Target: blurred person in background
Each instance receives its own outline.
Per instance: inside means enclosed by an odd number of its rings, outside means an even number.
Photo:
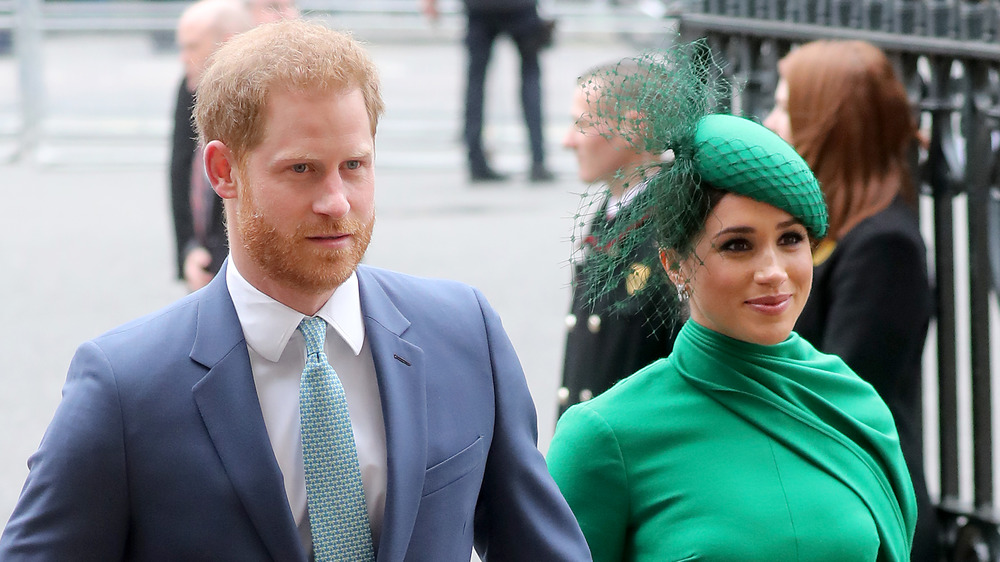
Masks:
[[[904,87],[882,50],[862,41],[814,41],[793,50],[780,61],[774,108],[763,123],[796,147],[819,179],[830,212],[830,233],[815,249],[812,293],[794,329],[821,351],[840,356],[857,374],[874,386],[893,414],[918,501],[919,518],[912,553],[913,562],[938,561],[937,513],[929,498],[924,474],[920,392],[922,379],[921,359],[934,304],[926,265],[926,247],[920,233],[916,211],[916,194],[907,155],[917,139],[916,121]]]
[[[245,0],[248,9],[255,25],[274,22],[289,19],[295,19],[299,17],[300,13],[297,6],[293,0]]]
[[[201,0],[185,9],[179,20],[176,35],[185,74],[178,87],[170,162],[170,195],[174,227],[177,277],[183,281],[191,292],[207,284],[218,271],[228,252],[221,202],[212,190],[205,175],[200,149],[197,144],[192,119],[195,92],[209,57],[226,41],[234,35],[250,28],[252,24],[249,12],[241,0]]]
[[[607,190],[589,219],[573,260],[572,301],[570,314],[566,318],[567,335],[563,367],[562,384],[558,392],[558,410],[559,416],[570,406],[598,395],[626,376],[669,354],[679,322],[662,322],[657,311],[665,308],[663,292],[652,292],[640,299],[626,299],[628,295],[642,290],[655,272],[645,262],[659,254],[652,236],[646,237],[629,250],[635,257],[617,262],[613,289],[596,296],[586,274],[589,259],[599,259],[600,254],[622,251],[616,244],[604,240],[607,232],[614,231],[620,211],[627,210],[632,199],[646,187],[644,180],[634,181],[638,169],[649,169],[662,158],[660,154],[638,148],[626,124],[639,118],[636,111],[614,124],[600,114],[599,100],[617,96],[633,96],[637,93],[626,91],[642,71],[634,61],[628,59],[591,69],[579,78],[571,101],[570,112],[573,123],[563,139],[563,146],[573,151],[577,159],[579,180]],[[608,95],[601,95],[605,89],[615,90]]]
[[[554,180],[554,175],[546,168],[543,132],[540,51],[551,39],[552,27],[538,15],[537,0],[464,0],[467,25],[465,43],[468,58],[464,121],[464,139],[467,150],[469,178],[474,182],[506,181],[507,176],[496,171],[488,161],[483,142],[485,84],[488,66],[495,41],[501,35],[507,34],[516,45],[521,61],[521,103],[530,144],[531,160],[528,179],[533,182],[548,182]],[[421,0],[424,13],[433,21],[438,17],[437,0]]]

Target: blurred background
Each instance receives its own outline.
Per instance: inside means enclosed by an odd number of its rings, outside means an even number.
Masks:
[[[78,344],[130,319],[155,310],[187,293],[175,276],[168,182],[169,145],[176,91],[183,70],[173,36],[184,2],[0,0],[0,358],[0,523],[8,519],[27,472],[26,459],[34,451],[57,404],[68,364]],[[574,156],[560,148],[560,139],[570,126],[569,105],[576,77],[589,67],[668,42],[675,29],[672,6],[661,1],[552,0],[541,3],[540,12],[559,21],[553,47],[542,53],[543,103],[548,163],[557,181],[540,185],[527,182],[527,141],[520,110],[518,58],[512,42],[504,38],[496,45],[487,80],[485,142],[495,168],[512,174],[511,180],[482,187],[468,184],[461,140],[465,53],[461,43],[464,24],[460,1],[439,3],[443,16],[433,25],[420,14],[418,0],[327,0],[298,3],[305,16],[351,32],[366,43],[381,73],[387,110],[377,135],[377,225],[366,263],[421,275],[459,279],[481,288],[501,315],[523,364],[538,411],[540,447],[545,451],[553,429],[564,341],[564,317],[569,307],[569,237],[581,190]]]

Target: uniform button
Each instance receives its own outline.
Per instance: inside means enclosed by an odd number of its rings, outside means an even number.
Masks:
[[[565,321],[566,326],[569,331],[572,331],[575,327],[577,323],[577,318],[575,314],[570,314],[566,316]]]
[[[597,315],[591,315],[587,321],[587,325],[590,332],[594,334],[598,333],[600,329],[601,325],[601,317]]]
[[[568,405],[569,401],[570,392],[568,388],[564,386],[558,389],[557,394],[559,405],[564,406]]]
[[[593,398],[593,392],[589,389],[584,389],[580,391],[579,396],[580,401],[583,402],[587,401]]]

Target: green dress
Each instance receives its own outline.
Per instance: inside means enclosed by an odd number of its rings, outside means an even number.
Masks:
[[[573,509],[597,562],[622,560],[664,562],[685,560],[766,561],[908,561],[916,514],[914,494],[902,456],[891,414],[871,386],[852,373],[838,357],[822,354],[794,333],[781,345],[763,346],[735,340],[688,321],[679,333],[673,353],[624,380],[593,400],[571,407],[560,419],[548,453],[549,470]]]

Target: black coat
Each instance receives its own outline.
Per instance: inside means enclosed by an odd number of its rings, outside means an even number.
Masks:
[[[562,387],[559,392],[559,416],[571,405],[598,395],[622,379],[670,353],[680,323],[669,316],[670,305],[662,293],[654,293],[628,299],[627,281],[635,266],[651,277],[664,273],[657,271],[644,271],[644,266],[637,265],[642,258],[658,256],[658,249],[650,238],[638,245],[633,253],[634,259],[625,261],[617,273],[620,282],[615,290],[592,303],[583,273],[584,263],[574,264],[573,296],[570,314],[567,318],[567,336],[564,360]],[[592,233],[606,228],[613,222],[606,222],[603,209],[589,226]],[[584,245],[584,260],[593,252],[605,250]],[[614,305],[625,301],[625,306]]]
[[[509,12],[521,9],[533,7],[537,5],[537,0],[464,0],[464,4],[467,11],[490,12]]]
[[[898,430],[901,445],[916,491],[920,516],[913,548],[913,560],[933,560],[936,538],[934,511],[927,494],[923,468],[921,390],[922,372],[921,359],[934,304],[926,263],[926,249],[915,214],[902,200],[897,199],[885,210],[859,223],[840,239],[827,259],[815,267],[811,294],[795,327],[796,331],[822,352],[838,355],[862,378],[872,384],[891,410]]]
[[[174,225],[177,278],[183,280],[183,264],[187,253],[195,247],[201,246],[207,248],[212,256],[212,262],[208,270],[216,274],[228,253],[228,246],[223,217],[223,206],[220,198],[214,197],[212,201],[211,215],[204,240],[196,240],[191,205],[191,178],[193,158],[197,143],[192,117],[195,98],[193,93],[187,89],[186,82],[182,77],[178,90],[174,116],[174,124],[170,162],[170,189],[171,205]]]

